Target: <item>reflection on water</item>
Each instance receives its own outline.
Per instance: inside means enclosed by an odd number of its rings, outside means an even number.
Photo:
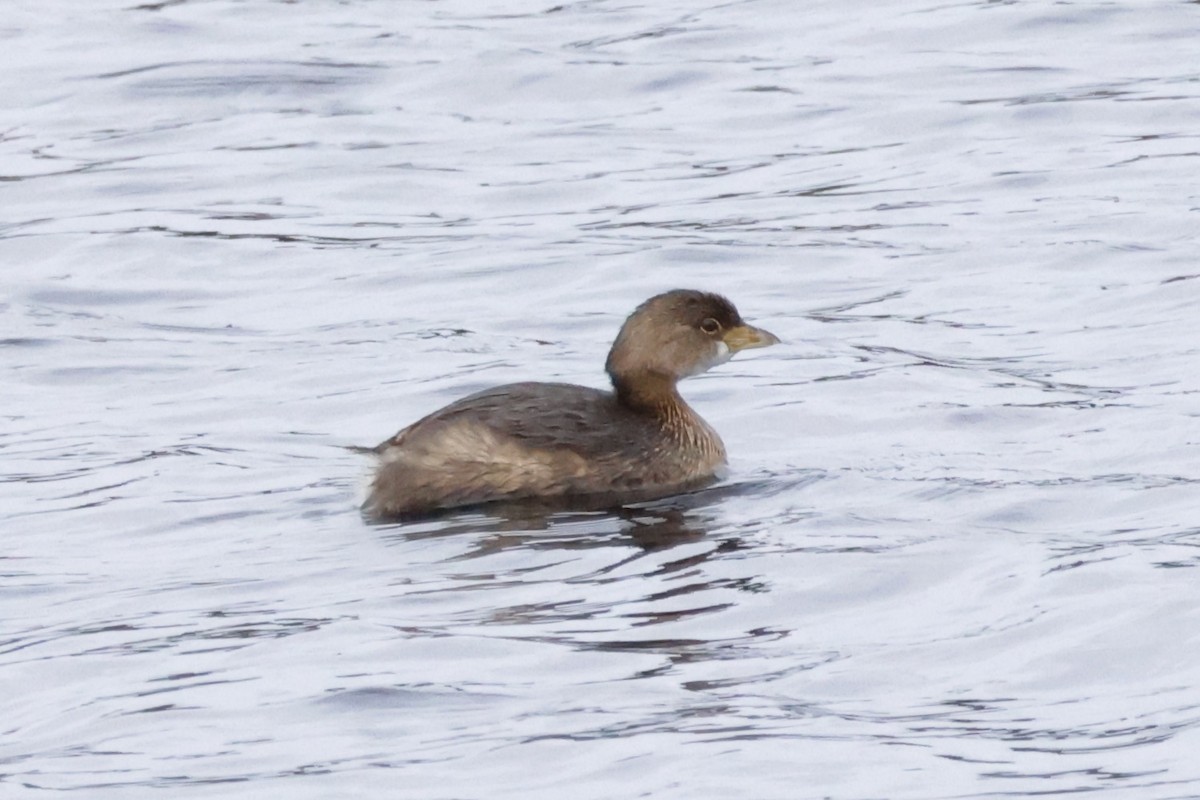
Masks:
[[[944,798],[1079,795],[1160,799],[1200,796],[1200,723],[1196,396],[1197,241],[1194,4],[903,3],[852,15],[838,5],[755,1],[716,5],[294,4],[216,1],[8,8],[0,29],[6,121],[0,131],[3,401],[0,405],[0,666],[3,676],[0,794],[127,797],[158,787],[231,797],[496,797]],[[528,379],[603,385],[602,358],[629,307],[677,285],[724,291],[789,344],[685,383],[683,393],[723,436],[732,456],[730,482],[666,501],[578,514],[503,507],[398,525],[367,525],[354,503],[367,464],[350,450],[477,388]]]
[[[543,512],[520,505],[489,507],[489,514],[458,513],[427,523],[413,522],[394,524],[398,532],[392,537],[404,541],[427,537],[460,536],[465,533],[490,535],[475,542],[482,554],[511,547],[572,549],[582,547],[635,546],[647,551],[665,549],[675,545],[704,538],[707,532],[703,519],[687,519],[682,508],[669,506],[662,509],[625,507],[606,512]],[[376,523],[377,527],[393,527],[386,523]]]

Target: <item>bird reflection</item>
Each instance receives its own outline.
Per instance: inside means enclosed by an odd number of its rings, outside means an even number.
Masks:
[[[712,506],[725,497],[755,489],[751,484],[720,485],[653,502],[589,510],[562,511],[532,502],[491,504],[473,513],[453,512],[433,518],[427,516],[409,523],[372,523],[387,531],[386,538],[398,542],[472,534],[476,538],[474,551],[461,557],[479,556],[511,548],[548,549],[578,549],[633,545],[643,552],[656,552],[708,538],[715,524]],[[735,539],[719,542],[718,550],[726,552],[738,546]]]
[[[414,595],[438,595],[438,614],[397,627],[407,635],[447,635],[465,629],[476,635],[489,628],[498,636],[557,643],[583,650],[658,653],[674,664],[724,657],[787,634],[775,628],[748,631],[717,625],[700,637],[691,622],[699,616],[715,620],[747,596],[769,590],[749,559],[712,569],[715,562],[753,543],[743,543],[726,514],[728,496],[762,491],[761,481],[725,484],[653,502],[586,511],[550,511],[528,504],[491,505],[472,513],[459,512],[436,519],[377,525],[384,542],[401,548],[416,542],[437,543],[437,548],[422,547],[422,580],[396,582],[400,602]]]
[[[658,551],[703,539],[708,535],[711,518],[676,507],[624,507],[592,512],[547,512],[526,506],[489,508],[487,514],[456,515],[453,519],[392,527],[387,538],[405,541],[472,534],[476,538],[472,555],[483,555],[511,548],[548,549],[583,549],[631,544],[646,552]]]

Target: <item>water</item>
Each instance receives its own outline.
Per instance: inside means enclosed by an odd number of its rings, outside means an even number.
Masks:
[[[9,2],[0,30],[0,245],[3,358],[0,795],[141,798],[160,788],[194,797],[979,798],[1023,796],[1200,797],[1200,527],[1199,336],[1200,80],[1195,3],[893,3],[852,12],[835,3],[433,3]],[[439,405],[484,386],[532,377],[602,385],[601,359],[622,317],[647,295],[677,285],[720,290],[787,344],[751,354],[687,384],[685,394],[723,435],[733,458],[730,481],[706,493],[623,513],[499,519],[471,513],[417,525],[367,526],[354,508],[366,464],[344,446],[373,443]]]

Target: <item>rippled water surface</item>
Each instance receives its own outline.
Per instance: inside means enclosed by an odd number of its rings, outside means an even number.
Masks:
[[[0,21],[0,356],[3,372],[0,442],[0,795],[126,798],[172,793],[227,798],[984,798],[1073,795],[1156,799],[1200,797],[1200,123],[1200,4],[899,1],[855,8],[828,2],[354,2],[14,0]],[[732,475],[713,490],[620,512],[518,517],[466,514],[406,525],[368,526],[355,507],[367,464],[346,446],[373,443],[451,399],[488,385],[534,377],[603,386],[602,359],[620,321],[642,298],[675,285],[720,290],[785,341],[687,383],[684,393],[724,436]]]

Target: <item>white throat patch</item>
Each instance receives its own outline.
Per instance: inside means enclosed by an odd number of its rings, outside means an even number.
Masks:
[[[694,370],[682,377],[693,377],[730,360],[732,353],[726,343],[719,340],[716,344],[716,351],[712,357],[697,364]]]

